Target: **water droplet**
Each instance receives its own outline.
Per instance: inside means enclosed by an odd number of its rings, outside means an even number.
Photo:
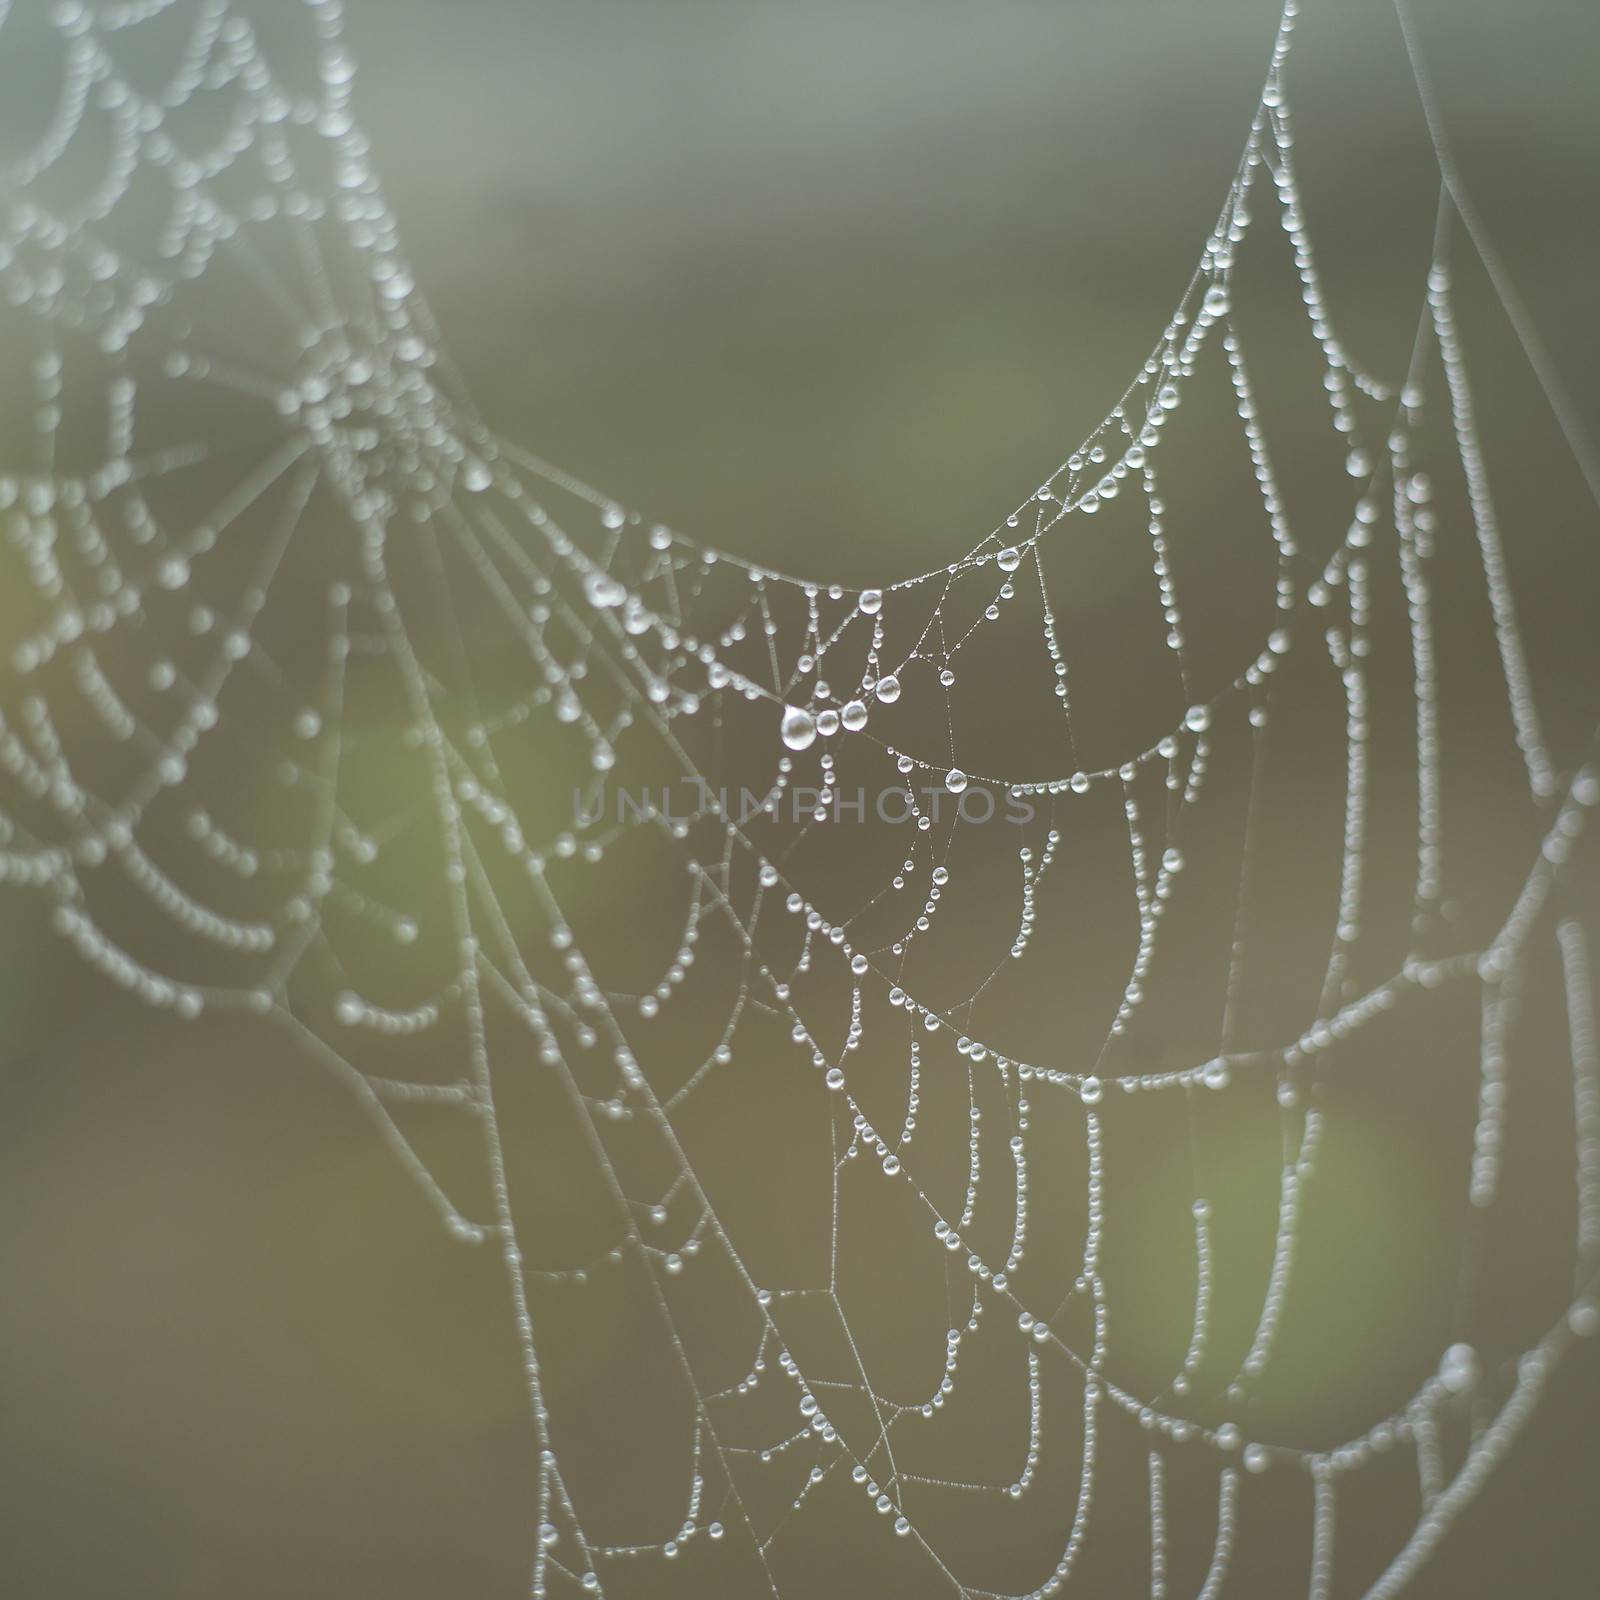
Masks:
[[[626,597],[626,591],[620,582],[607,573],[595,571],[588,574],[584,581],[585,594],[590,604],[598,608],[606,609],[618,607]]]
[[[817,735],[817,722],[808,710],[791,706],[785,708],[780,729],[782,740],[787,747],[796,751],[803,751],[813,743]]]
[[[1016,570],[1020,564],[1021,556],[1017,548],[1008,546],[1000,551],[997,557],[997,564],[1001,570],[1008,573]]]
[[[866,724],[868,717],[867,708],[860,699],[852,699],[843,707],[840,718],[843,727],[850,732],[859,731]]]
[[[1445,1352],[1440,1362],[1439,1379],[1446,1389],[1453,1393],[1463,1393],[1473,1385],[1477,1371],[1477,1359],[1475,1350],[1464,1342],[1451,1345]]]
[[[1084,1104],[1096,1104],[1103,1098],[1103,1085],[1101,1080],[1094,1076],[1088,1076],[1083,1079],[1079,1087],[1080,1098]]]
[[[899,699],[901,692],[901,684],[895,675],[891,674],[878,681],[875,690],[876,697],[882,703],[891,704]]]
[[[959,793],[965,790],[969,781],[967,774],[959,768],[952,768],[945,774],[945,785],[948,791],[955,793]]]
[[[858,598],[858,606],[861,612],[867,615],[874,615],[881,611],[883,603],[883,596],[882,591],[875,589],[866,589],[861,592]]]

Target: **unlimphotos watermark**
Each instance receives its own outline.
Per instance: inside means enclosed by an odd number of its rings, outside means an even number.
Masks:
[[[777,784],[764,794],[747,788],[714,788],[695,775],[654,789],[599,786],[572,790],[576,825],[586,829],[613,820],[619,825],[646,820],[688,823],[710,816],[743,825],[763,816],[799,826],[809,822],[933,826],[954,816],[965,824],[980,825],[998,821],[1020,826],[1033,820],[1037,810],[1027,797],[972,784],[954,794],[943,781],[919,786],[908,782],[873,789]]]

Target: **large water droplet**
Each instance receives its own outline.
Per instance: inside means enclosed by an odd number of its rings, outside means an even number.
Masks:
[[[858,598],[858,605],[861,612],[868,615],[874,615],[881,611],[883,600],[883,595],[881,591],[876,589],[866,589],[861,592]]]
[[[1001,550],[997,557],[997,564],[1001,570],[1008,573],[1016,570],[1020,563],[1021,557],[1020,553],[1016,547],[1008,546]]]
[[[1444,1387],[1453,1393],[1461,1393],[1472,1387],[1477,1374],[1477,1359],[1475,1351],[1470,1345],[1459,1343],[1452,1345],[1445,1351],[1440,1363],[1439,1378]]]
[[[627,596],[623,585],[608,573],[594,571],[585,576],[584,587],[586,596],[590,604],[598,608],[606,609],[618,607]]]
[[[897,677],[892,674],[881,679],[877,682],[875,691],[877,699],[882,703],[891,704],[899,699],[901,692],[901,686]]]
[[[952,768],[945,774],[945,786],[951,793],[959,793],[965,790],[969,783],[968,775],[959,768]]]
[[[816,722],[810,712],[804,709],[790,706],[785,708],[780,729],[782,740],[792,750],[803,751],[813,743],[817,735]]]

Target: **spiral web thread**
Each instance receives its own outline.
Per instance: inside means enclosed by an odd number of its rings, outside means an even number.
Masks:
[[[1600,793],[1594,765],[1568,766],[1546,740],[1477,425],[1451,285],[1452,215],[1479,234],[1444,155],[1439,230],[1409,368],[1389,381],[1366,372],[1333,331],[1297,185],[1284,70],[1297,7],[1286,7],[1242,160],[1178,308],[1116,407],[1019,509],[960,561],[874,591],[805,582],[711,550],[627,510],[492,434],[463,396],[410,271],[350,107],[353,72],[336,3],[282,9],[270,38],[228,0],[82,5],[1,9],[0,52],[45,49],[60,68],[54,102],[0,179],[0,281],[8,334],[29,343],[27,460],[0,478],[9,605],[0,745],[0,881],[49,902],[55,933],[115,985],[183,1019],[234,1009],[275,1024],[351,1093],[453,1235],[502,1258],[538,1453],[531,1592],[633,1592],[644,1564],[716,1540],[778,1594],[777,1559],[823,1486],[846,1479],[922,1564],[926,1592],[999,1593],[940,1550],[940,1495],[1029,1502],[1056,1446],[1077,1465],[1075,1495],[1037,1511],[1060,1535],[1030,1594],[1066,1589],[1093,1520],[1100,1442],[1115,1428],[1147,1433],[1151,1593],[1166,1594],[1169,1459],[1203,1459],[1217,1506],[1204,1597],[1223,1593],[1252,1475],[1300,1470],[1312,1484],[1311,1595],[1330,1592],[1340,1486],[1381,1457],[1415,1457],[1413,1529],[1368,1593],[1398,1592],[1506,1451],[1568,1341],[1600,1323],[1600,1083],[1584,916],[1563,887]],[[1345,1040],[1430,991],[1476,986],[1483,1012],[1468,1196],[1473,1215],[1497,1205],[1513,1033],[1527,965],[1540,950],[1557,958],[1569,1015],[1578,1251],[1568,1311],[1515,1360],[1489,1365],[1460,1337],[1405,1403],[1338,1446],[1297,1449],[1230,1420],[1272,1361],[1327,1124],[1321,1090]],[[1345,780],[1337,916],[1319,996],[1296,1038],[1245,1049],[1235,1022],[1253,956],[1235,931],[1214,1054],[1154,1072],[1125,1069],[1118,1053],[1152,988],[1161,931],[1192,867],[1180,842],[1219,759],[1248,765],[1236,929],[1244,927],[1258,778],[1284,664],[1311,656],[1338,686]],[[1285,1136],[1276,1244],[1249,1346],[1222,1371],[1212,1346],[1211,1207],[1195,1192],[1193,1330],[1178,1369],[1155,1394],[1119,1382],[1101,1262],[1106,1130],[1144,1096],[1274,1095]],[[1433,489],[1419,462],[1430,451],[1461,476],[1509,720],[1543,843],[1487,940],[1451,949],[1438,915],[1446,886]],[[615,1515],[569,1491],[541,1348],[540,1307],[625,1271],[687,1394],[682,1519],[600,1538]],[[1162,499],[1161,450],[1203,359],[1221,356],[1273,552],[1276,619],[1221,688],[1194,683]],[[1068,670],[1043,554],[1120,497],[1140,507],[1177,712],[1150,746],[1091,771],[1075,758]],[[831,1139],[830,1261],[820,1280],[757,1271],[679,1129],[751,1052],[778,1050],[824,1105]],[[1097,1058],[1067,1063],[1012,1054],[977,1004],[1001,973],[1038,957],[1055,863],[1090,797],[1109,794],[1123,821],[1137,932]],[[1346,533],[1323,561],[1296,543],[1233,316],[1234,265],[1266,215],[1286,230],[1350,488]],[[946,1252],[955,1308],[932,1391],[907,1399],[858,1349],[836,1263],[860,1193],[903,1206]],[[1414,763],[1413,876],[1403,956],[1374,981],[1358,977],[1368,883],[1372,609],[1385,583],[1403,597]],[[1037,824],[1011,852],[1010,927],[955,1003],[912,975],[961,876],[955,839],[978,796],[1026,803]],[[570,1263],[519,1206],[505,1085],[532,1074],[564,1099],[611,1232],[591,1259]],[[961,771],[953,711],[947,751],[894,733],[919,706],[941,722],[953,682],[992,637],[1056,702],[1028,771]],[[683,932],[649,983],[619,989],[585,952],[584,879],[637,839],[674,860]],[[970,1483],[918,1468],[920,1442],[955,1410],[964,1354],[986,1342],[1028,1387],[1012,1480]],[[805,844],[829,837],[789,805],[826,816],[852,767],[909,787],[894,863],[855,901],[807,892]],[[1085,1184],[1077,1270],[1062,1297],[1031,1287],[1029,1252],[1061,1244],[1028,1203],[1029,1181],[1073,1140]],[[954,1082],[962,1181],[950,1186],[918,1113]],[[652,1067],[651,1032],[687,1007],[706,1040],[687,1070]],[[842,1365],[797,1355],[785,1319],[804,1305],[831,1315]],[[605,783],[631,772],[695,799],[608,815]],[[525,777],[528,752],[588,787],[576,823]],[[893,1116],[857,1064],[880,1039],[898,1062]],[[754,750],[755,789],[730,800],[718,749]],[[431,1150],[447,1122],[473,1130],[472,1175]],[[238,773],[270,773],[279,798],[263,809]],[[489,691],[490,661],[513,661],[517,693]],[[713,1340],[695,1305],[728,1304]]]

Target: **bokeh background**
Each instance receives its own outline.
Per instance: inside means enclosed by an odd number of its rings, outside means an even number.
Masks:
[[[1277,17],[1264,1],[950,4],[350,0],[358,105],[413,261],[470,391],[496,429],[701,540],[789,570],[863,584],[925,569],[963,554],[1102,417],[1170,314],[1238,160]],[[0,932],[0,1584],[25,1596],[500,1596],[523,1592],[532,1540],[530,1436],[498,1273],[449,1242],[345,1095],[280,1041],[236,1020],[181,1026],[136,1010],[71,963],[30,900],[5,899]],[[1344,1085],[1284,1374],[1261,1424],[1309,1440],[1348,1435],[1413,1386],[1442,1341],[1476,1071],[1476,1008],[1445,1003],[1363,1041]],[[1600,428],[1596,61],[1600,16],[1587,4],[1473,4],[1414,7],[1461,168],[1591,436]],[[1289,77],[1309,219],[1346,343],[1387,375],[1405,366],[1432,236],[1439,177],[1393,11],[1373,0],[1307,3]],[[1517,589],[1552,745],[1572,765],[1600,713],[1597,516],[1487,281],[1462,251],[1462,317]],[[1600,1579],[1600,1351],[1577,1347],[1503,1466],[1415,1587],[1420,1596],[1587,1595]],[[1570,1093],[1560,996],[1547,973],[1530,986],[1515,1188],[1490,1250],[1486,1346],[1524,1342],[1558,1310],[1570,1270]],[[1466,566],[1439,581],[1466,609],[1451,658],[1452,816],[1463,923],[1492,922],[1539,834],[1524,814],[1484,619]],[[681,1463],[681,1413],[639,1387],[627,1288],[553,1335],[549,1358],[581,1479],[644,1503]],[[1297,334],[1304,317],[1281,257],[1238,298],[1272,408],[1274,448],[1314,548],[1342,532],[1344,490]],[[1242,618],[1238,464],[1192,404],[1176,449],[1196,632],[1221,662]],[[1138,588],[1112,545],[1086,540],[1063,557],[1061,605],[1107,749],[1157,703],[1118,647]],[[1262,911],[1296,953],[1313,946],[1329,859],[1296,843],[1337,821],[1337,747],[1323,739],[1273,798],[1280,850]],[[1113,1204],[1141,1222],[1122,1238],[1130,1320],[1181,1322],[1180,1235],[1161,1235],[1162,1175],[1189,1137],[1181,1123],[1140,1127]],[[1237,1190],[1239,1305],[1272,1235],[1277,1127],[1244,1112],[1209,1115],[1202,1137]],[[783,1566],[800,1593],[931,1594],[883,1555],[882,1530],[830,1509]],[[1301,1482],[1246,1508],[1234,1594],[1274,1597],[1304,1586],[1309,1502]],[[1090,1593],[1145,1593],[1143,1487],[1108,1459]],[[1344,1508],[1336,1593],[1359,1593],[1414,1514],[1388,1480]],[[646,1569],[618,1593],[756,1594],[748,1569],[685,1563],[670,1591]],[[782,1141],[773,1102],[735,1104],[718,1138]],[[541,1191],[579,1185],[570,1148],[529,1131]],[[648,939],[628,898],[610,903],[614,940]],[[729,1174],[747,1209],[768,1205],[751,1175]],[[1062,969],[1094,958],[1063,934]],[[1016,1548],[1066,1516],[1060,1499]],[[1404,843],[1377,843],[1401,880]],[[977,1560],[986,1534],[955,1530]]]

